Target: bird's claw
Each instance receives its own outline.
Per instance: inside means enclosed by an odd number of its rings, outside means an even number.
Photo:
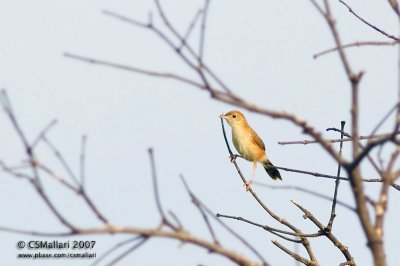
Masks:
[[[230,160],[231,163],[235,162],[237,157],[239,157],[241,156],[237,154],[233,154],[229,156]]]
[[[243,185],[246,187],[246,191],[249,191],[253,182],[253,180],[251,180]]]

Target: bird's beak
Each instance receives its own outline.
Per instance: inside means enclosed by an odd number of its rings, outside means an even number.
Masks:
[[[225,118],[224,114],[222,114],[218,117],[221,118],[225,119]]]

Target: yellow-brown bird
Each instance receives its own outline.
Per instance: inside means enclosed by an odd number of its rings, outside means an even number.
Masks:
[[[244,115],[239,111],[234,110],[220,116],[228,122],[232,129],[232,140],[234,145],[236,149],[243,158],[249,161],[253,162],[253,172],[252,177],[246,185],[246,189],[249,189],[254,179],[255,169],[256,171],[257,162],[261,163],[270,177],[275,180],[279,179],[282,180],[281,176],[279,172],[270,161],[266,155],[265,150],[265,145],[261,139],[258,135],[249,125]]]

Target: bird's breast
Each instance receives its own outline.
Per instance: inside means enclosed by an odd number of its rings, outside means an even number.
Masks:
[[[234,129],[232,131],[232,140],[235,147],[239,154],[245,159],[249,161],[258,161],[260,157],[264,156],[264,151],[257,146],[254,142],[252,138],[251,132],[250,130]]]

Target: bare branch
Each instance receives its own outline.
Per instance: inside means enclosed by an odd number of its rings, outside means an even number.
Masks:
[[[330,232],[332,230],[333,222],[336,216],[336,205],[338,189],[340,181],[340,179],[338,178],[335,181],[335,186],[334,195],[332,203],[331,214],[327,227]],[[343,132],[344,132],[345,121],[341,121],[341,138],[345,137],[344,136]],[[337,177],[339,177],[340,177],[341,170],[341,166],[342,165],[338,164],[337,173]],[[343,142],[340,142],[339,155],[340,157],[342,154]]]
[[[357,41],[357,42],[346,44],[341,47],[344,49],[345,49],[353,47],[372,46],[393,46],[398,44],[400,42],[398,41],[385,42],[379,41]],[[337,51],[339,49],[338,47],[334,47],[320,52],[313,55],[313,58],[316,59],[320,57],[329,53]]]
[[[334,245],[335,246],[339,248],[339,249],[345,257],[349,264],[350,265],[356,265],[352,256],[349,251],[347,246],[343,245],[332,233],[332,231],[328,228],[323,226],[323,224],[309,211],[303,207],[298,203],[292,200],[291,202],[301,210],[304,214],[304,218],[307,219],[307,218],[315,224]]]
[[[177,230],[183,230],[183,225],[177,216],[172,210],[168,210],[168,214],[170,215],[177,225]]]
[[[296,260],[304,264],[305,265],[313,265],[315,264],[311,261],[299,255],[294,252],[291,251],[282,245],[277,241],[275,240],[270,241],[276,246],[292,257]]]
[[[141,239],[131,247],[121,254],[116,258],[106,265],[109,266],[114,265],[124,258],[125,257],[130,254],[145,243],[145,242],[149,240],[149,237],[141,237]]]
[[[395,105],[390,109],[389,110],[382,118],[377,124],[373,130],[370,135],[375,135],[376,133],[380,128],[394,112],[397,111],[400,106],[400,101],[397,101]],[[398,134],[397,129],[397,128],[393,131],[397,133],[394,134]],[[395,133],[390,133],[392,134],[388,134],[388,135],[392,135]]]
[[[65,53],[64,56],[74,59],[86,62],[88,63],[101,65],[128,71],[146,75],[161,78],[172,79],[176,80],[192,85],[201,89],[205,89],[204,85],[202,85],[202,84],[179,75],[172,73],[166,73],[146,70],[141,68],[138,68],[110,62],[82,56],[77,55],[68,53]]]
[[[95,205],[91,199],[87,194],[85,189],[81,190],[81,193],[80,193],[84,200],[92,211],[96,216],[99,220],[105,224],[109,224],[109,222],[107,218],[102,214],[101,213]]]
[[[323,16],[325,15],[325,13],[321,6],[314,0],[310,0],[310,1],[320,14]]]
[[[245,218],[238,216],[226,215],[217,213],[217,217],[219,217],[241,221],[261,228],[271,233],[279,233],[281,234],[275,234],[281,237],[283,236],[279,235],[282,234],[299,237],[318,237],[324,234],[317,232],[319,233],[301,234],[295,233],[271,227],[267,225],[263,225],[249,220]],[[284,238],[287,240],[292,242],[301,243],[301,241],[290,239]]]
[[[312,190],[298,186],[289,185],[281,186],[271,185],[258,182],[254,182],[254,184],[263,187],[275,190],[294,190],[306,193],[317,197],[331,202],[334,199],[321,193],[316,192]],[[355,210],[356,209],[352,206],[344,202],[337,200],[336,203],[341,206],[349,210],[354,212]]]
[[[316,172],[307,171],[303,170],[288,168],[275,165],[274,167],[280,170],[297,173],[308,175],[330,179],[337,179],[346,181],[350,181],[350,179],[345,177],[339,177],[331,175],[324,174]],[[367,178],[362,178],[361,180],[362,182],[373,183],[379,183],[383,182],[383,180],[379,178],[373,178],[365,179]],[[400,185],[394,184],[391,186],[397,190],[400,190]]]
[[[83,189],[85,186],[85,166],[86,152],[86,148],[87,136],[82,136],[81,142],[81,146],[80,163],[80,185]]]
[[[400,39],[392,35],[387,33],[376,26],[370,23],[360,16],[354,11],[353,10],[349,5],[342,0],[339,0],[340,4],[341,3],[348,8],[348,11],[354,15],[354,16],[365,24],[372,28],[378,32],[386,36],[387,37],[396,41],[400,41]]]
[[[37,137],[32,143],[30,146],[32,147],[32,149],[36,147],[36,146],[48,132],[51,129],[57,124],[57,120],[55,119],[54,119],[41,131]]]
[[[42,162],[37,162],[37,165],[38,169],[44,172],[52,178],[70,190],[77,193],[78,194],[80,194],[79,187],[77,187],[73,185],[61,176],[56,174],[54,171],[47,166],[41,163]]]
[[[159,192],[158,188],[158,184],[156,170],[155,161],[154,157],[153,150],[154,149],[150,148],[148,150],[151,166],[152,177],[153,185],[153,189],[156,202],[157,208],[162,220],[162,223],[174,230],[177,230],[177,227],[171,223],[165,214],[161,204]]]
[[[319,142],[315,140],[303,140],[299,141],[280,141],[277,143],[281,145],[300,144],[306,145],[311,144],[318,144]],[[381,134],[365,136],[359,136],[358,140],[367,140],[365,139],[372,140],[379,139],[391,136],[394,133],[384,133],[386,134]],[[332,143],[337,143],[344,142],[353,141],[353,138],[349,137],[350,138],[336,139],[332,139],[326,141]],[[396,132],[396,135],[400,134],[400,132]],[[334,128],[330,128],[328,129],[332,129]]]
[[[207,16],[209,5],[210,0],[205,0],[205,2],[203,10],[204,10],[202,19],[200,35],[199,55],[199,63],[202,65],[204,53],[205,35],[206,30],[206,26]]]
[[[21,179],[25,179],[32,183],[36,181],[35,180],[34,177],[28,175],[24,173],[16,172],[16,171],[13,167],[9,167],[2,161],[0,161],[1,172],[2,171],[14,177]]]
[[[399,7],[398,2],[397,0],[388,0],[388,1],[390,4],[392,8],[397,15],[398,16],[400,16],[400,11]]]
[[[181,42],[181,47],[180,45],[179,49],[182,49],[184,46],[188,41],[189,37],[197,22],[200,16],[203,12],[203,10],[198,10],[192,21],[189,26],[184,36],[182,41]]]
[[[194,196],[189,188],[187,183],[183,176],[184,175],[180,175],[181,180],[183,183],[185,187],[191,198],[192,203],[194,204],[199,211],[202,216],[203,219],[212,238],[214,243],[218,245],[220,245],[220,243],[218,240],[214,230],[209,220],[205,211],[205,209],[204,211],[201,204],[198,200],[197,197]]]
[[[53,177],[58,180],[62,183],[67,187],[74,190],[76,192],[81,196],[88,206],[96,216],[99,220],[105,224],[108,224],[108,220],[98,209],[95,205],[92,200],[87,194],[85,187],[83,185],[84,180],[82,175],[80,184],[75,175],[61,153],[56,146],[51,143],[49,139],[45,136],[43,136],[42,139],[48,146],[54,154],[56,158],[60,161],[61,164],[67,172],[72,180],[76,183],[77,188],[75,188],[67,182],[62,178],[57,175],[47,167],[43,165],[40,165],[42,169],[49,173]],[[84,156],[82,153],[84,150],[84,142],[83,140],[81,149],[81,175],[83,170]]]
[[[9,233],[27,235],[33,236],[52,237],[66,237],[71,236],[76,234],[77,233],[72,231],[64,232],[54,232],[56,233],[42,232],[36,231],[24,230],[8,227],[0,226],[0,231]]]
[[[366,156],[371,164],[379,175],[382,176],[382,172],[378,165],[375,161],[370,155],[371,154],[367,153]],[[330,130],[342,133],[347,137],[352,138],[351,134],[349,134],[345,132],[342,130],[335,128],[329,128],[325,131],[330,131]],[[359,144],[358,144],[361,149],[365,149],[364,145],[359,142]],[[371,141],[372,141],[372,139],[368,140]],[[372,133],[371,136],[373,135]]]
[[[142,238],[141,236],[136,236],[132,238],[130,238],[128,239],[120,242],[115,245],[108,250],[97,259],[96,260],[91,266],[93,266],[97,265],[101,262],[108,256],[121,247],[126,245],[139,239],[143,239]]]
[[[67,173],[69,177],[73,180],[76,185],[79,186],[79,182],[76,176],[67,162],[61,153],[56,147],[46,136],[43,136],[42,139],[44,142],[48,147],[54,154],[57,159],[61,164]]]

